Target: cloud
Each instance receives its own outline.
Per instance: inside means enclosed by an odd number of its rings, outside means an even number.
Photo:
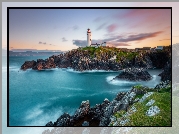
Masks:
[[[117,27],[117,25],[116,24],[112,24],[108,26],[107,29],[108,32],[113,32]]]
[[[126,38],[124,37],[117,40],[117,42],[127,42],[134,41],[138,41],[150,38],[155,37],[162,33],[164,31],[157,31],[159,32],[147,33],[142,33],[134,35],[130,35]]]
[[[62,43],[63,42],[69,41],[68,40],[67,41],[65,37],[63,37],[62,39]]]
[[[109,42],[111,43],[107,43],[107,46],[113,47],[126,46],[130,46],[130,45],[125,43],[119,42]]]
[[[97,26],[96,30],[100,30],[106,26],[106,23],[101,24],[98,28]]]
[[[85,40],[73,40],[73,44],[77,46],[82,47],[87,46],[87,41]]]
[[[113,19],[119,20],[119,23],[121,22],[125,22],[126,23],[122,23],[122,25],[129,28],[144,27],[144,28],[149,27],[154,27],[158,28],[159,26],[158,27],[157,25],[162,22],[162,25],[168,25],[171,19],[171,11],[167,9],[133,9],[127,10],[129,9],[124,9],[123,12],[117,12],[115,13],[117,14],[113,15]],[[166,21],[161,21],[161,20],[165,20]],[[124,21],[120,21],[121,19]],[[168,29],[170,28],[169,26]],[[129,22],[131,23],[128,23]],[[161,27],[161,24],[160,26]]]
[[[172,40],[170,39],[163,39],[161,40],[158,41],[168,40]]]
[[[76,24],[74,27],[73,25],[73,30],[78,30],[79,28]]]
[[[94,19],[94,22],[98,22],[104,19],[102,18],[104,17],[96,17],[98,18]]]
[[[107,46],[116,46],[114,47],[121,46],[131,46],[129,44],[120,42],[116,42],[114,39],[115,38],[111,38],[107,39],[103,39],[99,40],[101,39],[97,40],[92,40],[92,44],[101,43],[106,42],[107,44]],[[85,40],[73,40],[73,44],[80,47],[84,47],[87,46],[87,41]]]
[[[110,34],[112,33],[106,34],[105,33],[104,39],[97,39],[99,40],[92,39],[92,44],[105,42],[108,44],[106,45],[118,47],[119,46],[130,46],[130,44],[126,42],[137,41],[139,41],[150,38],[158,36],[159,34],[163,32],[164,31],[157,31],[159,32],[147,33],[142,33],[138,34],[130,33],[125,33],[120,35],[116,34]],[[87,40],[73,40],[73,43],[74,45],[82,47],[87,45]]]
[[[67,31],[70,30],[74,30],[75,31],[79,29],[79,26],[77,25],[73,25],[75,26],[71,26],[66,29]]]
[[[39,41],[39,44],[43,44],[46,45],[46,42],[43,42]]]

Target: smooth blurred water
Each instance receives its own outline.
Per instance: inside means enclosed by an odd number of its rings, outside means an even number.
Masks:
[[[144,82],[134,82],[114,80],[110,81],[121,72],[117,72],[95,71],[78,72],[71,69],[55,69],[39,71],[31,70],[31,69],[24,71],[20,70],[20,66],[27,60],[35,60],[39,58],[44,59],[48,57],[10,57],[9,62],[9,107],[10,109],[9,113],[10,117],[9,118],[10,126],[44,126],[47,122],[52,121],[54,122],[59,116],[65,112],[67,112],[72,115],[75,111],[80,105],[82,101],[86,100],[90,100],[90,105],[93,106],[98,103],[102,103],[105,98],[108,98],[110,101],[113,100],[117,93],[122,91],[126,91],[130,90],[133,85],[140,84],[145,85],[151,87],[153,87],[160,82],[160,78],[158,75],[162,70],[149,70],[149,72],[153,77],[152,81]]]

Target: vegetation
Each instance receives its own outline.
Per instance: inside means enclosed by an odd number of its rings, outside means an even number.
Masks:
[[[120,49],[113,47],[101,47],[101,46],[96,48],[94,47],[89,47],[91,46],[82,48],[82,50],[85,50],[89,52],[91,57],[93,58],[94,56],[98,57],[102,54],[105,54],[113,56],[116,55],[116,61],[119,62],[121,60],[127,60],[125,59],[130,60],[132,60],[137,56],[140,54],[137,52],[131,52],[121,51]]]
[[[149,97],[142,103],[137,103],[133,105],[137,108],[137,112],[132,114],[129,118],[130,118],[130,122],[127,123],[126,126],[171,126],[171,94],[166,92],[164,93],[157,93],[157,92],[155,93]],[[150,117],[145,115],[146,113],[146,112],[149,108],[146,104],[150,99],[154,99],[155,101],[154,105],[158,106],[160,110],[160,113],[154,116]]]
[[[133,106],[138,110],[132,114],[128,116],[127,119],[129,119],[129,122],[126,123],[125,126],[171,126],[171,91],[170,93],[171,87],[166,87],[168,88],[162,88],[160,91],[156,92],[147,98],[146,99],[144,102],[138,102],[133,104],[132,106]],[[161,111],[157,114],[151,117],[146,115],[146,113],[150,106],[146,106],[146,105],[151,99],[155,100],[153,106],[158,106],[160,110]],[[127,112],[125,111],[120,111],[114,114],[114,116],[118,118],[120,118]],[[140,98],[144,95],[138,95],[134,98]],[[141,88],[141,85],[137,85],[136,88]]]
[[[133,87],[137,89],[142,89],[144,87],[141,85],[137,85]]]
[[[121,59],[126,59],[131,60],[135,58],[137,56],[138,56],[139,53],[137,52],[128,52],[122,51],[117,54],[117,58],[116,61],[119,61]]]

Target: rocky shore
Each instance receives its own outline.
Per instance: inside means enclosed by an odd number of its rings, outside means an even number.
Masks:
[[[61,68],[71,68],[75,70],[75,71],[96,70],[104,70],[109,71],[107,70],[117,71],[123,69],[134,67],[139,68],[154,68],[152,67],[160,68],[164,68],[164,67],[169,59],[169,52],[164,51],[162,52],[126,52],[118,50],[114,48],[102,48],[104,47],[96,48],[90,48],[86,47],[88,48],[81,48],[73,50],[70,51],[62,54],[50,56],[50,57],[44,60],[42,59],[37,59],[37,61],[31,60],[33,61],[25,61],[25,62],[21,67],[22,70],[31,69],[38,70],[56,68],[56,67]]]
[[[107,98],[100,104],[96,104],[95,106],[91,107],[90,108],[90,104],[89,100],[85,101],[82,101],[81,105],[80,106],[72,116],[67,113],[65,113],[58,118],[54,123],[52,121],[48,122],[45,126],[92,126],[108,126],[111,122],[113,119],[113,115],[117,112],[123,110],[123,111],[127,111],[129,110],[128,108],[138,101],[144,101],[146,97],[148,97],[150,93],[154,92],[158,92],[164,88],[165,88],[172,84],[171,83],[170,81],[167,81],[159,83],[155,88],[153,88],[151,89],[147,87],[137,86],[132,87],[132,88],[130,91],[126,92],[121,92],[117,94],[115,98],[111,101],[110,102]],[[140,99],[135,97],[139,95],[145,95]],[[151,109],[149,114],[154,114],[152,113],[151,113]]]
[[[69,51],[63,54],[54,55],[44,60],[42,59],[37,59],[37,61],[31,60],[33,61],[26,61],[21,67],[22,70],[31,69],[35,70],[39,70],[55,68],[71,68],[76,71],[95,70],[103,70],[110,71],[108,70],[114,71],[125,70],[113,79],[120,79],[132,81],[148,81],[153,77],[145,69],[152,68],[158,68],[163,69],[163,72],[160,74],[162,82],[162,87],[168,84],[171,79],[171,53],[167,51],[151,52],[126,52],[118,50],[114,48],[106,48],[100,47],[102,48],[81,48]],[[111,102],[106,98],[101,104],[97,104],[91,108],[88,100],[82,102],[79,108],[75,111],[74,115],[70,115],[67,113],[65,113],[58,118],[57,121],[53,122],[51,121],[46,124],[46,126],[108,126],[112,120],[112,116],[118,111],[122,110],[127,111],[130,106],[140,100],[135,99],[136,96],[145,94],[148,92],[154,92],[152,91],[158,92],[160,88],[161,83],[155,87],[158,87],[153,89],[146,87],[139,88],[134,86],[130,91],[126,92],[122,92],[118,93],[116,97]]]

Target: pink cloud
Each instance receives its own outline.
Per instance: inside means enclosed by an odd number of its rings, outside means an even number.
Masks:
[[[117,29],[117,25],[116,24],[112,24],[108,26],[107,29],[108,32],[112,32],[115,31],[116,27]]]
[[[113,47],[126,46],[131,46],[129,44],[120,42],[111,42],[106,44],[108,45],[106,46]]]
[[[122,24],[125,25],[127,25],[129,28],[142,27],[148,28],[152,26],[152,28],[156,24],[155,28],[164,27],[166,27],[171,21],[171,14],[170,9],[130,9],[132,10],[127,10],[122,14],[119,13],[112,17],[115,19],[122,20],[127,23]],[[159,26],[157,26],[157,24],[161,23],[161,22],[163,23]],[[129,22],[131,23],[128,23]]]
[[[143,33],[127,36],[129,37],[124,37],[117,40],[117,41],[122,42],[138,41],[139,41],[150,38],[155,37],[162,33],[164,31],[157,31],[159,32],[147,33]]]

